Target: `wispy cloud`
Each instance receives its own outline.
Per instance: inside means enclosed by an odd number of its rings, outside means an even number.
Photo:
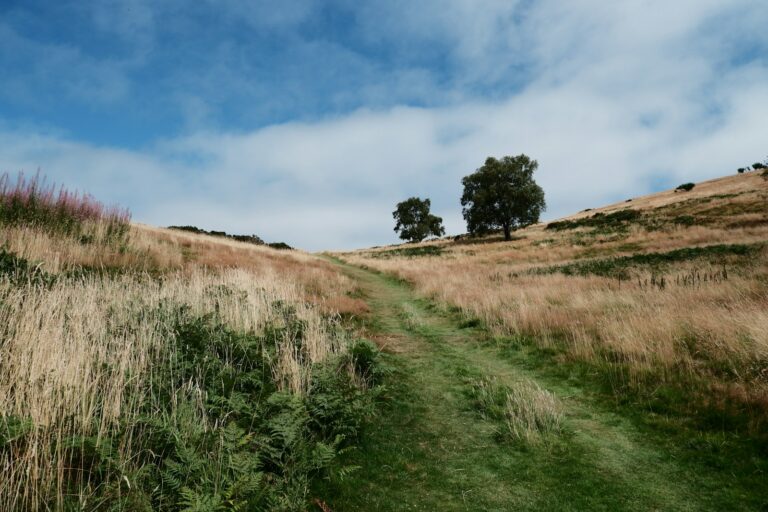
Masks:
[[[173,53],[162,27],[168,12],[180,14],[165,30],[182,35],[195,28],[203,7],[185,17],[175,2],[126,14],[125,25],[114,29],[128,39],[138,31],[147,64],[122,63],[115,72],[128,105],[142,82],[136,77],[157,68],[156,55],[182,55],[187,65],[172,63],[147,85],[158,96],[148,103],[165,117],[178,118],[131,148],[117,141],[96,143],[72,129],[69,135],[45,135],[7,119],[0,133],[0,170],[42,169],[53,177],[132,207],[137,219],[160,225],[180,223],[251,233],[313,249],[362,246],[394,241],[391,212],[396,202],[410,195],[430,196],[436,212],[445,218],[449,232],[461,233],[460,178],[480,165],[487,155],[527,153],[540,161],[539,179],[548,195],[548,218],[651,191],[655,187],[722,175],[767,153],[763,128],[768,117],[768,35],[759,27],[768,25],[768,5],[757,1],[682,0],[671,5],[658,1],[506,2],[389,2],[357,4],[339,0],[322,9],[314,2],[297,1],[294,9],[250,9],[235,0],[217,5],[217,15],[238,37],[201,35],[211,45],[194,58],[195,43]],[[78,64],[97,62],[77,48],[64,51]],[[275,37],[281,48],[263,48],[267,37]],[[232,108],[243,110],[236,117],[227,114]],[[317,108],[300,109],[315,101]]]

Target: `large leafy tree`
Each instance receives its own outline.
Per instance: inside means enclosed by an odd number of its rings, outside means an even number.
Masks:
[[[510,240],[512,231],[525,226],[536,223],[546,206],[543,189],[533,180],[533,173],[538,167],[538,163],[522,153],[516,157],[506,156],[500,159],[489,157],[477,171],[463,178],[462,182],[464,189],[461,201],[463,208],[463,214],[469,233],[475,235],[485,234],[493,230],[503,229],[505,240]]]
[[[396,221],[395,231],[398,232],[401,239],[416,242],[421,241],[429,236],[442,236],[445,232],[442,223],[442,218],[431,214],[430,211],[431,203],[429,199],[421,199],[417,197],[412,197],[397,204],[396,209],[393,213],[393,216]]]

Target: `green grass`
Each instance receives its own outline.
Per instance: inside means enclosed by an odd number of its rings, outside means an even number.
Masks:
[[[532,272],[538,274],[549,274],[559,272],[564,274],[581,276],[592,275],[622,279],[627,279],[631,278],[629,270],[641,268],[648,270],[660,271],[668,266],[676,263],[696,261],[722,265],[734,258],[745,260],[765,248],[764,242],[755,244],[721,244],[699,247],[693,247],[674,250],[666,252],[644,253],[618,257],[588,260],[562,265],[557,265],[533,269]]]
[[[608,214],[600,212],[596,213],[591,216],[573,220],[566,220],[547,223],[546,229],[557,231],[570,230],[582,227],[594,228],[601,232],[609,232],[625,230],[630,224],[639,222],[644,216],[640,211],[631,209],[626,209]]]
[[[388,259],[394,257],[413,257],[440,256],[443,252],[443,248],[439,246],[422,246],[420,247],[408,247],[395,249],[384,251],[377,251],[366,253],[367,257],[382,259]]]
[[[31,283],[48,286],[56,280],[56,275],[46,272],[38,265],[9,251],[4,248],[0,248],[0,278],[4,278],[17,285],[22,285],[26,283]]]
[[[682,418],[670,419],[628,403],[619,405],[593,369],[573,364],[553,364],[559,350],[544,351],[523,340],[495,340],[479,325],[461,327],[462,316],[414,297],[408,285],[383,275],[347,266],[343,268],[364,287],[372,312],[366,328],[376,337],[386,340],[392,352],[382,356],[393,372],[385,381],[377,415],[367,426],[358,450],[348,455],[344,462],[361,468],[344,479],[330,479],[313,489],[333,510],[756,510],[768,504],[765,457],[736,435],[690,429]],[[558,430],[544,443],[519,442],[504,435],[507,424],[505,392],[521,382],[530,382],[562,404]],[[493,382],[479,390],[477,382]]]
[[[136,398],[138,414],[111,426],[99,436],[77,436],[61,439],[50,456],[65,457],[71,470],[62,476],[66,491],[63,510],[83,510],[77,502],[78,491],[86,484],[90,492],[88,510],[138,512],[214,511],[231,510],[264,511],[301,511],[309,505],[309,489],[315,479],[337,477],[354,469],[337,463],[338,455],[352,447],[371,408],[376,385],[383,375],[378,363],[378,349],[364,339],[351,345],[349,352],[314,365],[309,391],[301,396],[277,389],[269,362],[275,357],[277,344],[289,336],[300,343],[304,326],[290,305],[274,304],[283,317],[261,334],[235,331],[227,327],[215,313],[195,317],[185,305],[164,304],[155,312],[136,312],[170,317],[176,325],[154,364],[151,386],[124,398],[128,404]],[[3,418],[0,422],[0,450],[13,451],[39,429],[24,418]],[[133,446],[131,461],[123,459],[120,449],[127,444]]]

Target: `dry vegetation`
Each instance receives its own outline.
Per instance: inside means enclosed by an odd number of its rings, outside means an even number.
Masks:
[[[8,208],[0,210],[0,392],[0,510],[134,510],[263,506],[288,510],[304,508],[309,476],[329,463],[339,442],[310,432],[311,405],[318,382],[336,382],[334,375],[347,372],[351,383],[364,389],[365,381],[346,354],[351,342],[339,324],[341,317],[363,313],[366,304],[352,297],[354,284],[326,262],[298,251],[284,252],[233,241],[130,224],[127,215],[118,218],[120,231],[115,237],[115,219],[93,199],[65,194],[63,203],[36,181],[9,188],[6,178],[0,182]],[[259,398],[283,394],[304,402],[303,409],[277,427],[257,426],[244,411],[260,412]],[[252,444],[259,427],[267,431],[295,428],[296,433]],[[274,443],[285,454],[263,469]],[[41,210],[34,218],[11,219],[11,212]],[[241,396],[245,403],[230,411],[220,403]],[[270,405],[276,412],[300,406],[287,397],[284,405]],[[64,231],[51,221],[53,212],[69,226]],[[175,440],[152,444],[159,431]],[[219,396],[212,392],[227,379],[234,379]],[[316,373],[330,365],[336,368],[328,378]],[[238,467],[227,466],[226,457],[239,457]],[[80,215],[79,206],[95,207],[89,215]],[[332,406],[325,405],[320,414],[332,414]]]
[[[661,386],[668,385],[681,394],[667,406],[688,412],[718,411],[730,417],[746,418],[747,428],[754,433],[765,432],[765,420],[768,415],[768,245],[768,182],[755,172],[701,183],[689,192],[666,192],[575,215],[548,229],[543,223],[517,232],[515,241],[460,239],[359,251],[340,255],[349,262],[390,273],[413,283],[422,294],[458,308],[469,318],[480,318],[496,335],[508,338],[510,343],[532,344],[555,355],[558,360],[597,367],[618,396],[639,394],[649,401],[659,400]],[[638,211],[620,222],[607,215],[629,209]]]

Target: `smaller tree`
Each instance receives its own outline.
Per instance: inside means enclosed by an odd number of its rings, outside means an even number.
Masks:
[[[396,224],[394,231],[398,232],[401,239],[413,242],[419,242],[430,236],[441,236],[446,233],[442,224],[442,218],[434,215],[430,213],[431,202],[428,198],[423,200],[417,197],[412,197],[397,204],[396,209],[393,213]]]

